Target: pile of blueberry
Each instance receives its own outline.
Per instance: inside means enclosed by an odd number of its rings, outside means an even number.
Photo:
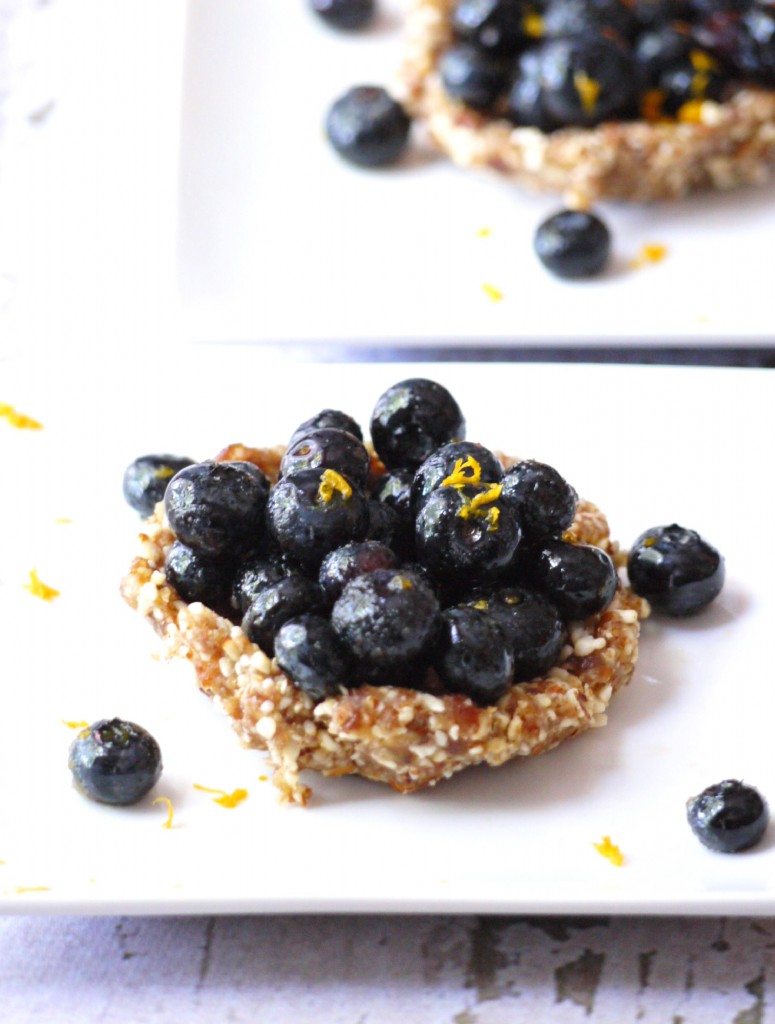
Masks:
[[[740,81],[752,81],[770,87],[775,86],[775,5],[769,0],[458,0],[451,17],[455,40],[440,60],[440,72],[447,94],[475,109],[545,131],[571,126],[590,127],[608,120],[694,119],[697,100],[722,100]]]
[[[169,456],[143,456],[127,467],[124,495],[142,513],[163,495],[167,517],[176,539],[166,558],[166,578],[186,602],[199,601],[235,622],[315,700],[341,692],[348,682],[409,685],[465,694],[481,704],[493,704],[511,685],[540,675],[557,662],[568,624],[605,610],[617,590],[617,572],[608,554],[593,546],[574,543],[564,536],[576,515],[577,493],[552,466],[526,459],[506,471],[497,456],[481,444],[465,440],[465,421],[457,402],[443,386],[426,379],[409,379],[391,387],[378,399],[370,421],[371,440],[385,471],[374,471],[360,425],[344,412],[326,409],[297,427],[290,439],[274,486],[259,467],[247,461],[194,463]],[[717,552],[692,531],[674,525],[647,532],[635,544],[629,561],[633,587],[669,614],[689,614],[708,604],[722,587],[724,564]]]

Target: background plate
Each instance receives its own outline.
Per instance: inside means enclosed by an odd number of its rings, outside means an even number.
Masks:
[[[696,842],[684,820],[686,797],[725,777],[742,777],[771,795],[775,791],[770,740],[775,703],[768,666],[775,607],[766,517],[773,504],[772,475],[762,470],[761,449],[770,433],[775,377],[763,371],[648,367],[511,365],[272,366],[257,349],[192,347],[154,360],[54,358],[0,362],[4,400],[44,423],[41,431],[17,431],[0,418],[0,446],[6,483],[0,521],[0,620],[3,634],[2,741],[0,745],[0,911],[89,913],[148,912],[367,911],[775,913],[775,854],[772,831],[756,850],[737,856],[713,855]],[[307,810],[279,806],[262,755],[241,748],[225,718],[198,692],[189,670],[154,659],[159,645],[149,626],[125,606],[116,592],[136,542],[138,520],[120,496],[123,468],[140,453],[163,450],[207,458],[228,442],[275,443],[321,407],[347,408],[365,425],[377,396],[393,382],[422,374],[448,385],[463,406],[471,439],[553,463],[608,514],[614,535],[626,545],[650,525],[675,521],[697,529],[727,556],[728,581],[717,603],[694,620],[674,623],[653,619],[645,624],[640,663],[633,684],[613,701],[609,725],[528,762],[466,772],[432,791],[405,798],[365,780],[309,778],[315,793]],[[164,751],[165,772],[155,792],[133,809],[113,809],[88,802],[72,788],[65,760],[74,732],[63,723],[117,715],[140,722],[156,735]],[[227,811],[194,785],[249,791],[247,802]],[[62,594],[47,604],[23,589],[31,568]],[[606,834],[621,846],[627,861],[617,869],[591,845]],[[166,795],[175,805],[174,829],[163,829],[165,810],[151,801]]]
[[[391,84],[401,57],[401,0],[381,0],[382,17],[371,32],[338,35],[312,14],[305,1],[267,0],[249,6],[238,0],[199,0],[189,5],[181,135],[180,221],[178,263],[184,331],[196,338],[326,343],[347,341],[416,343],[617,345],[693,342],[703,345],[772,345],[775,339],[765,259],[775,227],[775,190],[770,186],[647,206],[605,205],[600,211],[613,231],[614,253],[609,273],[593,282],[571,283],[555,280],[532,254],[532,238],[537,224],[560,205],[556,196],[535,196],[488,176],[460,171],[426,148],[418,136],[412,154],[400,167],[369,172],[346,165],[330,150],[321,128],[330,103],[354,83]],[[629,265],[645,243],[665,244],[668,257],[661,263],[634,271]],[[503,299],[493,302],[484,286],[498,289]]]

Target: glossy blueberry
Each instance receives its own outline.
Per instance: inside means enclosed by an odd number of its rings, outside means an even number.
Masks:
[[[767,87],[775,87],[775,8],[770,4],[764,3],[760,5],[753,4],[740,18],[735,53],[736,64],[740,71],[755,81]]]
[[[577,493],[554,467],[532,460],[524,460],[507,471],[502,480],[502,499],[512,506],[518,518],[526,539],[532,541],[545,536],[560,535],[571,525],[575,516],[578,500]]]
[[[123,495],[128,504],[139,513],[146,516],[152,514],[157,503],[163,499],[169,482],[178,471],[193,464],[193,460],[180,456],[162,454],[140,456],[125,469],[123,480]]]
[[[614,39],[597,33],[553,39],[542,45],[540,50],[543,105],[546,115],[559,126],[591,127],[607,120],[628,116],[633,112],[638,84],[636,64],[629,49]]]
[[[390,509],[394,516],[392,528],[392,544],[398,552],[407,557],[413,552],[414,538],[414,519],[411,508],[411,491],[414,478],[414,471],[410,469],[399,469],[384,474],[378,482],[373,492],[373,497],[384,507]]]
[[[631,39],[640,27],[636,13],[636,5],[625,0],[548,0],[542,19],[544,34],[549,37],[563,37],[576,36],[605,30],[609,33],[613,32],[623,40]]]
[[[495,484],[488,488],[441,486],[428,495],[417,516],[415,527],[415,548],[417,557],[428,569],[435,581],[449,585],[466,586],[496,577],[504,571],[512,560],[521,538],[520,527],[510,508],[498,498],[499,485]]]
[[[352,661],[329,621],[319,615],[307,614],[292,618],[282,625],[275,635],[275,658],[285,673],[316,703],[341,693],[352,676]]]
[[[599,548],[589,545],[573,544],[562,540],[547,538],[534,547],[531,553],[532,564],[528,582],[547,596],[565,620],[581,620],[604,610],[610,603],[616,593],[618,581],[616,570],[610,557]]]
[[[316,571],[327,553],[351,541],[364,539],[369,525],[368,499],[345,478],[332,470],[309,469],[282,479],[273,487],[267,505],[267,525],[271,536],[278,546],[293,562],[309,571]]]
[[[170,482],[165,495],[165,507],[170,527],[178,539],[191,548],[211,556],[233,556],[250,551],[261,541],[264,533],[264,514],[270,485],[267,477],[258,467],[248,462],[223,462],[207,461],[184,468]]]
[[[337,100],[328,111],[325,127],[327,136],[334,149],[347,161],[363,167],[379,167],[395,163],[404,153],[409,139],[410,119],[402,106],[382,87],[370,85],[353,87]]]
[[[288,447],[281,461],[280,470],[280,477],[290,477],[303,470],[330,468],[345,476],[360,489],[365,487],[369,476],[370,462],[368,453],[362,441],[353,435],[343,430],[331,428],[320,428],[309,432]]]
[[[117,718],[109,720],[100,720],[81,731],[70,746],[68,763],[76,788],[86,796],[100,802],[116,805],[129,805],[137,802],[151,790],[161,776],[162,760],[158,743],[145,729],[134,723]]]
[[[435,449],[453,440],[462,440],[465,436],[465,421],[457,403],[448,390],[436,382],[421,378],[414,378],[395,384],[380,396],[373,411],[370,428],[372,441],[377,454],[389,470],[400,468],[416,469]]]
[[[632,589],[651,603],[654,608],[672,616],[691,615],[701,610],[717,597],[724,583],[725,565],[723,557],[695,531],[674,524],[651,529],[640,535],[633,545],[628,558],[628,575]]]
[[[421,667],[427,663],[438,630],[440,609],[438,601],[432,590],[419,575],[405,569],[398,570],[378,569],[360,576],[347,584],[332,610],[331,621],[338,635],[358,663],[357,674],[367,681],[377,684],[399,684],[419,677]]]
[[[286,577],[260,590],[246,611],[241,624],[242,631],[270,657],[274,655],[274,641],[277,632],[284,623],[299,615],[322,612],[325,604],[322,592],[316,582],[298,573]]]
[[[234,568],[233,561],[210,557],[187,546],[176,540],[168,551],[165,561],[165,576],[182,600],[187,603],[200,602],[221,615],[231,615],[230,597]]]
[[[531,12],[532,6],[522,0],[458,0],[452,15],[452,28],[458,38],[474,45],[480,50],[496,54],[511,55],[526,42],[526,16]]]
[[[340,410],[324,409],[298,426],[294,431],[288,443],[288,447],[292,446],[295,442],[302,439],[312,432],[324,428],[331,428],[345,431],[363,441],[362,427],[350,416]]]
[[[542,67],[540,50],[532,49],[524,52],[519,58],[506,101],[506,114],[516,125],[535,127],[546,132],[556,127],[554,120],[548,115],[544,103],[544,87],[542,75]]]
[[[441,486],[445,480],[463,484],[473,484],[480,486],[501,481],[504,474],[503,467],[497,456],[481,444],[467,441],[458,441],[440,447],[427,458],[416,471],[411,488],[411,507],[415,515],[421,508],[428,495]]]
[[[687,816],[691,829],[704,845],[715,851],[727,853],[737,852],[750,848],[760,841],[768,825],[769,813],[766,802],[756,789],[737,780],[729,779],[709,787],[687,802]]]
[[[562,210],[543,221],[537,229],[534,239],[535,252],[545,267],[558,277],[568,279],[592,277],[603,270],[609,258],[611,243],[610,231],[599,217],[588,211]]]
[[[538,592],[523,587],[506,586],[484,591],[472,596],[468,605],[485,610],[500,624],[510,643],[514,658],[513,679],[515,683],[530,680],[543,674],[557,664],[564,639],[564,628],[557,609],[550,601]]]
[[[376,8],[376,0],[309,0],[312,9],[325,22],[336,29],[355,30],[368,26],[374,19]]]
[[[230,606],[232,610],[243,615],[261,590],[270,585],[278,582],[289,574],[287,568],[278,560],[271,560],[261,556],[246,560],[240,565],[234,574],[230,596]]]
[[[508,89],[511,65],[504,59],[467,43],[460,43],[447,49],[439,59],[439,72],[444,89],[449,96],[475,109],[486,110],[493,106],[498,98]]]
[[[669,22],[658,24],[638,36],[633,51],[644,82],[651,86],[657,86],[661,75],[667,67],[677,62],[687,59],[692,48],[697,45],[688,25],[684,23]]]
[[[406,542],[407,533],[403,523],[395,509],[370,497],[367,502],[368,510],[368,527],[365,536],[366,541],[377,541],[391,548],[395,546],[396,552],[407,553]]]
[[[662,109],[666,115],[680,115],[681,109],[685,104],[705,100],[721,101],[729,78],[714,60],[698,49],[693,49],[687,58],[675,62],[662,71],[658,81],[658,86],[663,95]]]
[[[333,604],[340,596],[346,584],[356,577],[377,569],[395,569],[399,562],[394,552],[382,542],[368,540],[348,544],[329,553],[322,562],[319,574],[319,582],[327,601]]]
[[[474,607],[454,607],[442,612],[439,634],[433,658],[433,666],[447,691],[465,694],[477,703],[485,706],[494,704],[510,688],[513,671],[513,655],[509,640],[497,620],[486,612]]]

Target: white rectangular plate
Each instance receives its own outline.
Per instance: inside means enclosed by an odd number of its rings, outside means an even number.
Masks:
[[[734,857],[710,853],[692,836],[685,819],[684,800],[713,782],[737,776],[775,795],[770,735],[775,703],[768,662],[775,610],[769,521],[774,485],[763,454],[771,431],[775,376],[766,371],[643,367],[512,365],[272,365],[256,349],[193,347],[179,354],[97,361],[74,357],[0,362],[0,399],[44,423],[40,431],[16,430],[0,417],[4,488],[0,520],[0,616],[3,656],[0,816],[0,911],[159,912],[368,911],[775,913],[775,849],[771,831],[757,850]],[[626,545],[649,526],[675,521],[698,530],[726,556],[728,577],[723,594],[709,610],[690,621],[649,620],[644,624],[640,662],[633,683],[613,700],[609,724],[530,761],[468,771],[428,792],[406,797],[357,778],[308,778],[314,794],[307,809],[280,806],[262,754],[241,748],[226,718],[198,691],[190,668],[158,660],[159,642],[148,625],[123,604],[117,589],[137,543],[138,520],[120,495],[123,470],[139,454],[164,451],[206,459],[228,442],[281,443],[299,423],[325,406],[349,410],[367,428],[372,404],[387,386],[409,376],[430,376],[448,385],[466,413],[469,439],[556,465],[580,492],[607,511],[613,535]],[[156,790],[136,807],[118,810],[90,802],[73,789],[66,761],[73,723],[118,715],[137,721],[158,737],[165,769]],[[226,810],[194,784],[229,792],[244,787],[250,796],[240,806]],[[32,569],[61,595],[46,603],[24,589]],[[626,859],[616,868],[592,846],[608,834]],[[162,827],[167,813],[158,795],[174,804],[174,828]]]
[[[402,55],[401,0],[381,0],[382,18],[368,33],[335,33],[311,13],[305,0],[268,0],[248,5],[238,0],[198,0],[189,6],[181,149],[179,267],[184,329],[193,337],[329,343],[336,341],[466,344],[547,343],[616,345],[672,343],[772,345],[775,341],[766,258],[775,225],[773,186],[696,196],[680,202],[648,205],[604,204],[599,211],[614,233],[611,269],[600,279],[569,284],[546,273],[532,251],[536,226],[559,206],[558,197],[534,195],[486,175],[462,172],[428,149],[417,131],[410,156],[399,166],[374,172],[348,166],[333,153],[324,136],[323,122],[330,104],[350,86],[368,83],[392,85]],[[666,259],[635,271],[628,264],[651,242],[666,246]]]

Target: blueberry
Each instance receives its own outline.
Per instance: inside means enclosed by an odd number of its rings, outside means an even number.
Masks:
[[[611,241],[609,229],[599,217],[587,211],[563,210],[546,219],[537,229],[534,240],[535,251],[544,266],[556,276],[567,279],[591,277],[601,272],[607,263],[610,251]]]
[[[331,621],[337,633],[357,662],[359,672],[367,681],[378,684],[401,684],[418,678],[422,667],[427,663],[439,624],[439,604],[432,590],[419,575],[405,569],[398,570],[378,569],[360,576],[347,584],[332,610]]]
[[[687,802],[687,816],[691,829],[704,845],[715,851],[727,853],[737,852],[750,848],[760,841],[768,825],[769,815],[767,804],[756,789],[736,780],[726,780],[707,788]]]
[[[290,477],[302,470],[330,468],[345,476],[360,489],[365,487],[369,476],[370,468],[370,459],[363,442],[353,435],[343,430],[331,428],[320,428],[309,432],[288,447],[281,461],[280,477]]]
[[[356,30],[368,26],[374,19],[376,8],[376,0],[310,0],[312,10],[328,24],[337,29]]]
[[[368,510],[368,527],[365,536],[366,541],[377,541],[391,548],[395,545],[398,552],[408,552],[404,541],[407,535],[404,525],[395,509],[370,497],[367,502]]]
[[[330,696],[336,696],[342,692],[352,672],[352,662],[330,622],[321,616],[310,614],[305,614],[293,618],[284,623],[277,632],[275,638],[275,657],[279,665],[301,690],[317,703]]]
[[[689,30],[689,26],[683,23],[668,22],[656,25],[649,30],[639,35],[634,46],[634,55],[645,83],[652,86],[657,86],[661,75],[666,68],[678,61],[682,61],[687,58],[696,41]]]
[[[540,50],[530,48],[521,55],[517,64],[506,102],[506,115],[518,126],[531,126],[545,132],[551,131],[557,125],[547,113],[544,104],[544,90]]]
[[[274,656],[274,642],[276,633],[285,622],[299,615],[321,612],[325,604],[322,592],[317,583],[298,573],[286,577],[260,590],[246,611],[241,624],[242,630],[248,638],[270,656]]]
[[[462,440],[465,435],[465,421],[457,403],[447,389],[433,381],[425,379],[408,379],[392,386],[377,401],[371,419],[371,437],[375,450],[388,469],[405,468],[416,469],[436,448],[453,440]]]
[[[611,559],[602,549],[589,545],[576,545],[562,540],[547,538],[539,543],[531,552],[532,565],[528,572],[529,582],[547,596],[556,607],[565,620],[581,620],[603,611],[610,603],[616,593],[618,581],[616,570]]]
[[[630,38],[636,33],[639,26],[637,15],[638,4],[629,3],[628,0],[548,0],[542,19],[544,35],[551,37],[577,36],[591,31],[615,33],[624,40]]]
[[[503,59],[469,44],[462,43],[453,46],[443,53],[439,60],[439,73],[446,92],[450,97],[475,109],[488,110],[507,89],[509,82],[510,64]]]
[[[514,683],[528,681],[541,675],[557,664],[564,639],[564,630],[557,608],[546,598],[538,592],[521,587],[504,586],[474,594],[468,604],[486,611],[496,620],[507,635],[514,656],[513,679]]]
[[[494,704],[510,688],[513,671],[513,656],[510,643],[497,620],[486,612],[473,607],[457,607],[445,610],[441,617],[441,626],[433,660],[433,666],[448,692],[464,693],[477,703],[485,706]]]
[[[185,603],[201,602],[219,614],[227,616],[231,614],[230,597],[234,567],[232,561],[209,557],[183,544],[179,541],[175,541],[168,551],[165,561],[165,574],[168,581]]]
[[[295,442],[302,439],[312,432],[324,428],[331,428],[346,431],[362,441],[363,437],[362,429],[358,423],[346,413],[338,410],[324,409],[298,426],[294,431],[288,443],[288,447],[292,446]]]
[[[114,717],[110,720],[100,720],[81,731],[70,746],[68,763],[76,787],[86,796],[97,801],[115,805],[127,805],[135,803],[148,793],[157,782],[162,772],[162,759],[158,743],[143,727]]]
[[[775,85],[775,10],[770,4],[753,5],[740,19],[735,52],[736,64],[742,72],[761,84],[771,88]]]
[[[267,524],[271,537],[293,562],[309,571],[316,571],[327,553],[351,541],[364,539],[369,525],[368,499],[343,476],[330,469],[309,469],[282,479],[273,487],[267,505]]]
[[[417,516],[415,530],[415,546],[418,559],[427,567],[434,580],[448,585],[467,586],[502,574],[512,561],[521,537],[520,527],[510,508],[499,498],[500,484],[494,484],[485,488],[442,486],[429,494]]]
[[[559,535],[569,528],[574,519],[578,502],[577,493],[554,468],[534,460],[524,460],[506,472],[502,482],[502,499],[513,506],[526,539],[533,540],[546,536]]]
[[[726,88],[728,78],[717,63],[706,52],[694,47],[686,58],[675,62],[663,70],[659,77],[658,87],[663,96],[662,109],[668,115],[679,115],[685,104],[707,100],[720,101]]]
[[[339,598],[346,584],[356,577],[377,569],[395,569],[398,564],[397,557],[392,550],[380,542],[367,540],[362,542],[353,542],[331,552],[324,558],[320,568],[319,583],[327,600],[332,604]]]
[[[248,462],[224,462],[206,461],[182,469],[171,481],[165,494],[165,507],[170,526],[177,539],[192,548],[210,556],[233,556],[250,551],[260,542],[264,533],[264,512],[270,485],[267,477],[257,466]]]
[[[411,507],[415,515],[420,510],[428,495],[452,477],[459,483],[475,484],[480,486],[501,481],[504,474],[503,467],[497,456],[481,444],[467,441],[458,441],[440,447],[425,460],[416,471],[411,488]]]
[[[543,105],[546,115],[559,126],[591,127],[604,121],[630,115],[633,109],[638,85],[636,64],[630,51],[613,39],[597,33],[553,39],[542,45],[540,50]]]
[[[410,118],[399,103],[391,97],[383,87],[370,85],[353,87],[337,100],[329,110],[325,125],[327,137],[334,148],[341,156],[350,162],[363,167],[378,167],[395,163],[403,154],[407,146],[410,127]]]
[[[723,557],[695,531],[673,524],[651,529],[640,535],[633,545],[628,558],[628,575],[632,589],[651,603],[657,609],[671,616],[691,615],[701,610],[717,597],[723,586],[725,575],[725,565]]]
[[[146,516],[152,514],[157,503],[163,499],[169,482],[178,471],[193,464],[193,460],[184,457],[164,454],[162,455],[146,455],[137,458],[125,469],[123,480],[123,494],[126,501],[133,509]]]
[[[526,18],[531,12],[532,5],[519,0],[458,0],[452,15],[452,28],[457,37],[475,45],[478,49],[492,53],[509,55],[513,53],[526,42]]]
[[[414,538],[414,521],[411,505],[411,493],[415,472],[410,469],[398,469],[387,473],[379,480],[372,494],[378,503],[394,513],[392,541],[397,550],[408,557],[413,550]]]
[[[249,606],[261,590],[270,585],[278,582],[290,573],[278,560],[271,560],[259,555],[241,564],[234,575],[230,597],[230,607],[243,615]]]

